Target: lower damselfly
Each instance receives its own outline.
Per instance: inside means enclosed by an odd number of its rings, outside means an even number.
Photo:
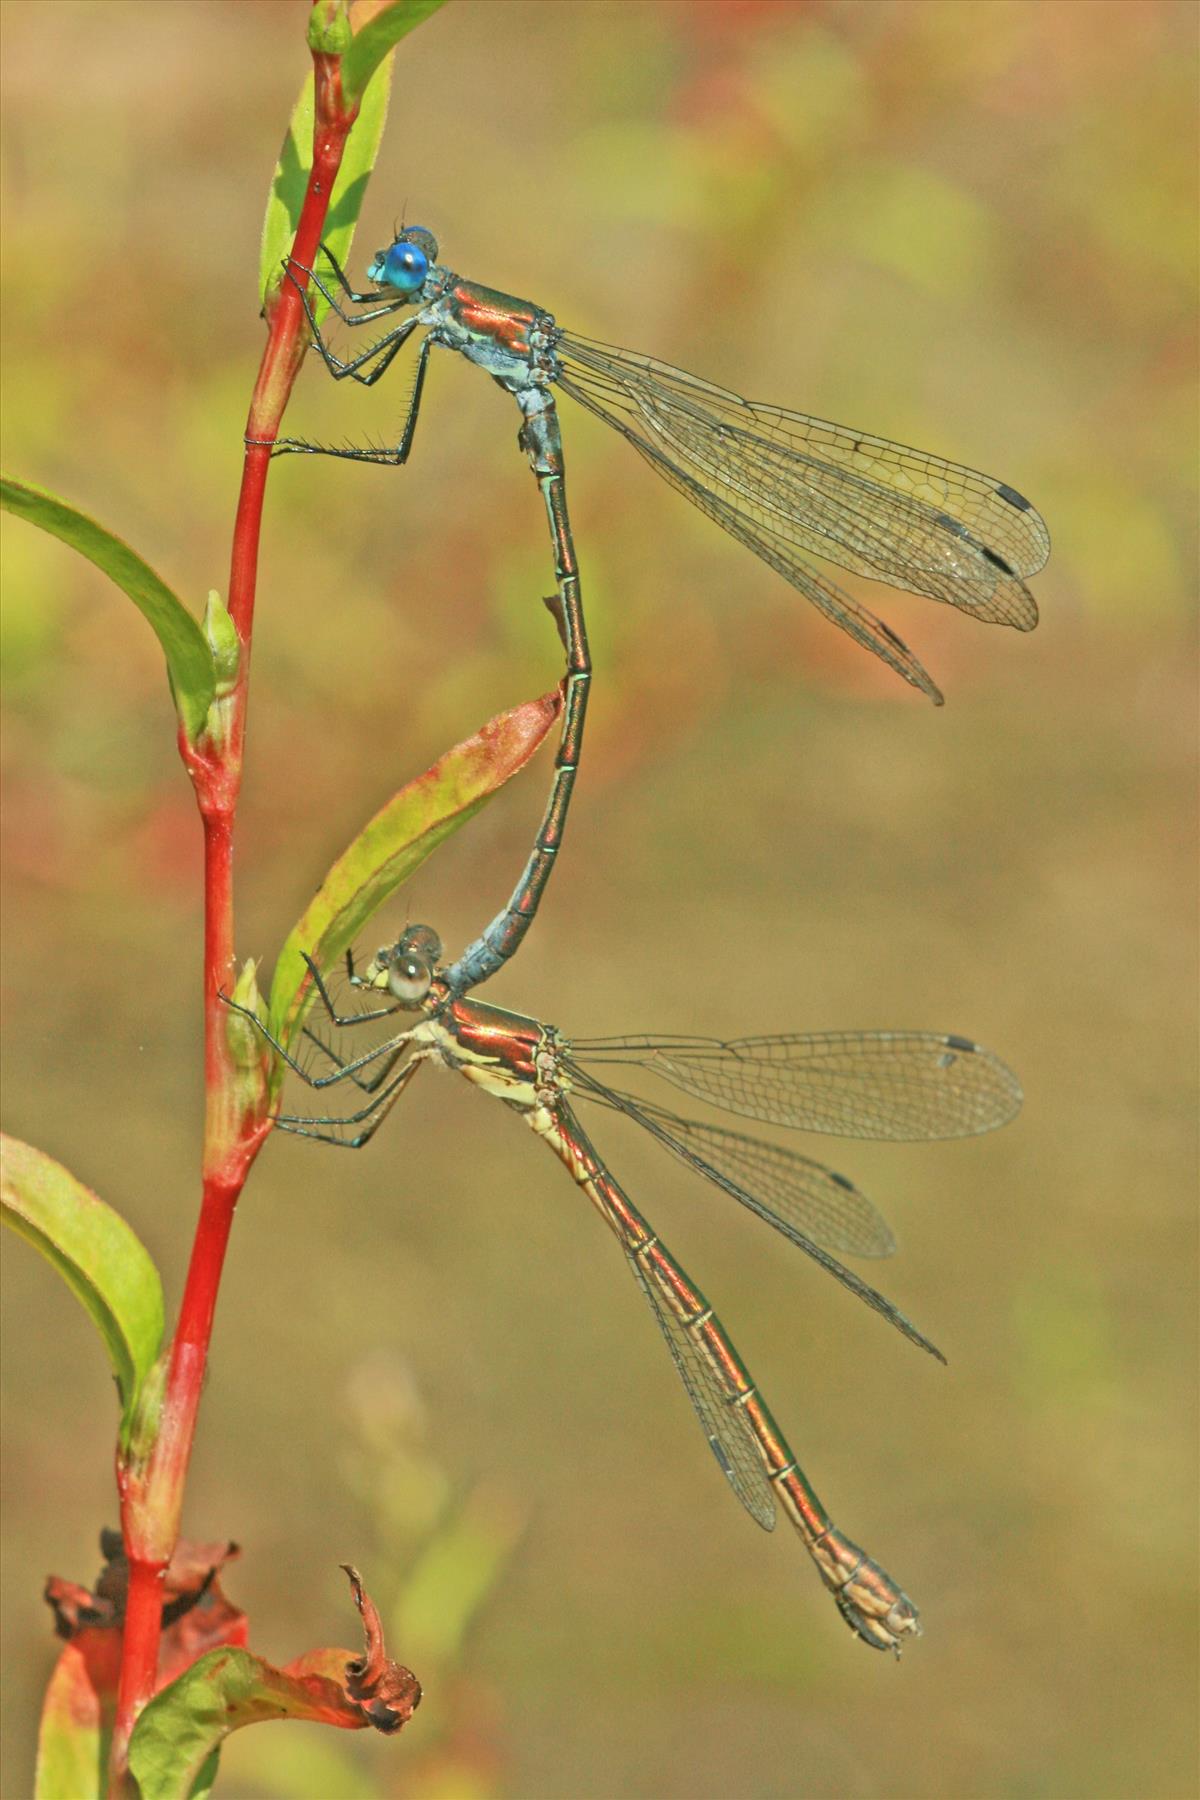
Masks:
[[[841,1261],[841,1256],[887,1257],[896,1246],[882,1215],[848,1178],[779,1144],[675,1113],[609,1084],[614,1068],[646,1072],[729,1113],[778,1125],[863,1139],[934,1140],[987,1132],[1015,1116],[1023,1097],[1015,1077],[997,1057],[965,1037],[922,1031],[845,1032],[744,1038],[727,1042],[701,1037],[629,1037],[570,1041],[553,1026],[456,994],[441,963],[441,942],[429,926],[415,925],[377,954],[360,976],[347,958],[352,986],[386,996],[383,1004],[340,1014],[315,963],[306,958],[317,997],[338,1029],[417,1015],[364,1052],[345,1058],[310,1027],[304,1032],[324,1069],[316,1074],[254,1020],[279,1055],[315,1090],[353,1082],[365,1103],[347,1116],[278,1114],[280,1128],[354,1149],[366,1145],[423,1063],[449,1068],[504,1102],[555,1152],[615,1236],[657,1322],[718,1465],[752,1519],[769,1530],[782,1503],[850,1628],[869,1645],[898,1652],[905,1636],[919,1632],[917,1609],[890,1576],[838,1530],[801,1468],[728,1334],[705,1297],[613,1176],[576,1116],[576,1102],[590,1102],[633,1120],[687,1166],[766,1221],[916,1344],[944,1362],[940,1352],[893,1304]]]
[[[356,292],[328,248],[322,247],[339,292],[312,270],[291,260],[283,265],[302,297],[316,348],[332,376],[371,386],[383,375],[413,331],[424,328],[407,415],[395,447],[329,447],[291,438],[274,441],[273,451],[329,455],[377,464],[403,465],[411,451],[431,349],[438,345],[463,355],[514,396],[524,418],[519,437],[545,500],[553,545],[556,593],[551,602],[567,652],[562,736],[552,792],[529,860],[506,907],[445,973],[452,990],[462,994],[492,973],[515,951],[535,914],[561,839],[579,759],[590,671],[577,564],[566,503],[562,441],[553,389],[558,388],[615,429],[678,491],[785,578],[827,618],[939,705],[943,696],[918,659],[892,629],[805,560],[813,554],[852,572],[947,603],[976,619],[1029,631],[1038,621],[1036,601],[1024,583],[1046,563],[1051,543],[1044,522],[1028,500],[1006,483],[962,465],[859,431],[734,394],[662,361],[570,332],[536,304],[466,280],[438,262],[438,241],[423,227],[405,227],[369,264],[370,291]],[[357,327],[413,306],[417,310],[348,361],[333,353],[318,327],[306,286],[311,282],[346,325]]]

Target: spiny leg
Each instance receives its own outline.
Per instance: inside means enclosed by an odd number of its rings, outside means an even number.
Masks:
[[[226,1006],[248,1019],[259,1034],[288,1068],[310,1087],[317,1090],[325,1089],[347,1079],[352,1079],[359,1070],[375,1063],[405,1046],[410,1039],[411,1029],[386,1040],[351,1061],[343,1062],[335,1058],[339,1066],[327,1076],[314,1076],[298,1060],[275,1033],[253,1011],[222,992],[221,998]]]
[[[356,1113],[340,1116],[276,1115],[276,1127],[293,1135],[298,1135],[344,1148],[359,1149],[368,1143],[385,1119],[416,1071],[427,1057],[428,1052],[417,1052],[380,1096],[369,1106]],[[348,1138],[341,1134],[344,1127],[366,1121],[363,1130]],[[316,1129],[331,1125],[335,1130]]]
[[[410,454],[422,399],[430,350],[435,340],[427,335],[421,346],[405,421],[398,444],[393,450],[368,447],[330,447],[291,437],[272,441],[272,454],[304,453],[325,455],[384,466],[404,466]],[[339,380],[349,376],[369,388],[385,373],[417,323],[415,319],[407,321],[352,362],[345,364],[335,357],[323,340],[306,295],[301,296],[313,335],[314,347],[319,350],[332,377]],[[379,357],[376,367],[366,375],[356,372],[373,357]]]
[[[336,1009],[326,983],[316,962],[306,951],[300,953],[312,979],[316,995],[321,1002],[331,1023],[338,1029],[348,1028],[393,1016],[404,1009],[398,1001],[392,1000],[386,1005],[359,1011],[349,1015],[341,1015]],[[366,986],[355,973],[352,952],[346,954],[347,971],[350,984],[357,988]]]
[[[399,349],[420,323],[419,314],[408,317],[348,362],[336,357],[325,342],[308,292],[291,267],[287,267],[285,272],[299,294],[312,335],[313,343],[321,355],[332,377],[337,380],[352,376],[366,386],[373,385]],[[379,368],[364,376],[355,373],[383,352],[387,353]],[[320,279],[313,274],[312,280],[324,297],[331,298]],[[363,315],[346,321],[351,324],[360,324],[373,315]],[[391,306],[382,310],[391,314],[396,308]]]
[[[305,1023],[302,1034],[363,1093],[374,1094],[381,1087],[411,1042],[409,1032],[394,1036],[381,1045],[378,1052],[383,1064],[370,1078],[362,1078],[357,1071],[362,1065],[360,1060],[350,1064],[315,1030]],[[366,1010],[350,1015],[337,1013],[325,982],[315,961],[306,953],[301,953],[312,977],[317,993],[333,1026],[341,1028],[393,1016],[397,1010],[407,1010],[400,1001],[393,1001],[384,1007]],[[372,982],[363,979],[356,972],[353,950],[348,948],[345,954],[346,974],[350,985],[357,990],[376,991]]]
[[[344,1070],[345,1066],[340,1057],[311,1026],[305,1025],[302,1034],[305,1040],[313,1045],[335,1068]],[[374,1093],[390,1071],[394,1063],[385,1065],[377,1079],[365,1078],[355,1071],[349,1072],[347,1077],[360,1092],[367,1094]],[[402,1046],[396,1052],[397,1057],[402,1053]]]
[[[405,306],[412,306],[414,295],[374,288],[365,293],[358,293],[345,278],[345,271],[328,244],[323,242],[320,252],[335,275],[335,279],[348,301],[353,301],[355,306],[371,306],[376,301],[384,302],[367,313],[348,313],[341,307],[315,270],[295,261],[295,257],[284,257],[284,269],[292,270],[296,268],[319,288],[331,308],[347,326],[361,326]]]
[[[356,1068],[348,1066],[345,1060],[311,1027],[304,1025],[303,1037],[316,1046],[341,1074],[363,1093],[369,1095],[376,1094],[387,1080],[396,1064],[409,1047],[407,1039],[397,1043],[393,1040],[395,1047],[390,1054],[385,1054],[378,1072],[364,1078]]]
[[[344,294],[357,306],[373,306],[372,311],[347,314],[316,271],[292,258],[284,259],[283,267],[290,273],[295,270],[314,283],[337,316],[350,327],[357,326],[396,311],[403,305],[412,304],[412,296],[377,290],[360,293],[351,287],[343,269],[326,243],[322,243],[320,249],[332,268],[335,277]]]

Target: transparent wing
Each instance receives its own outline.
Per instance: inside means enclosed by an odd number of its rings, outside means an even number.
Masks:
[[[1029,630],[1037,619],[1036,605],[1019,583],[1045,566],[1051,544],[1045,523],[1030,502],[1005,483],[972,468],[880,437],[769,404],[751,401],[655,359],[562,331],[556,349],[567,379],[596,410],[617,415],[608,422],[644,433],[652,445],[687,467],[701,486],[724,488],[734,503],[777,519],[788,539],[847,568],[947,602],[990,620]]]
[[[651,1270],[647,1270],[632,1251],[626,1250],[627,1259],[656,1319],[713,1455],[743,1507],[762,1528],[772,1531],[777,1516],[774,1497],[757,1448],[755,1437],[744,1412],[732,1403],[697,1340],[660,1292]]]
[[[773,1529],[776,1516],[775,1500],[747,1413],[736,1401],[704,1347],[699,1333],[709,1323],[724,1339],[710,1306],[612,1179],[571,1108],[561,1098],[556,1108],[558,1133],[568,1167],[588,1169],[592,1177],[590,1191],[622,1247],[634,1275],[651,1308],[711,1450],[743,1507],[766,1530]]]
[[[771,1036],[731,1040],[635,1037],[573,1041],[572,1050],[585,1060],[646,1069],[682,1090],[740,1116],[840,1136],[901,1141],[939,1140],[975,1134],[999,1127],[1016,1114],[1024,1097],[1015,1075],[994,1054],[962,1036],[924,1032],[860,1032]]]
[[[806,1248],[810,1240],[835,1253],[877,1258],[893,1256],[897,1245],[887,1222],[875,1206],[847,1177],[782,1145],[700,1121],[689,1119],[589,1080],[580,1094],[628,1115],[650,1128],[659,1127],[681,1154],[685,1152],[702,1174],[710,1169],[726,1177],[756,1214],[788,1238]]]
[[[874,615],[806,565],[796,552],[817,554],[849,570],[940,600],[982,620],[1029,630],[1037,623],[1037,606],[1023,579],[1043,567],[1050,549],[1046,526],[1032,505],[1006,484],[962,465],[859,431],[735,395],[667,364],[561,331],[556,344],[562,389],[617,430],[680,492],[791,582],[833,622],[936,700],[939,692],[912,652]]]
[[[606,1087],[569,1058],[563,1062],[571,1077],[574,1090],[580,1097],[594,1098],[631,1117],[688,1166],[780,1232],[911,1341],[944,1363],[944,1355],[899,1309],[796,1224],[771,1207],[721,1163],[702,1154],[688,1138],[695,1122],[679,1120],[662,1109],[648,1107],[633,1097]],[[737,1134],[727,1133],[725,1139],[735,1139]]]
[[[806,563],[779,531],[749,516],[713,491],[692,480],[670,460],[634,433],[624,432],[639,451],[674,488],[797,589],[823,616],[940,706],[944,696],[920,660],[899,635],[865,605]]]

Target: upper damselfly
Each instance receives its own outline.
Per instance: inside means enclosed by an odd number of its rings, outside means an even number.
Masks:
[[[575,1103],[587,1100],[633,1120],[686,1165],[779,1231],[920,1347],[942,1360],[941,1353],[892,1303],[839,1260],[844,1255],[886,1257],[896,1246],[883,1217],[848,1178],[779,1144],[678,1114],[609,1084],[609,1070],[633,1067],[740,1117],[849,1137],[916,1141],[960,1137],[993,1129],[1014,1116],[1022,1100],[1016,1077],[994,1055],[962,1036],[921,1031],[854,1032],[745,1038],[729,1042],[689,1036],[569,1040],[552,1026],[457,994],[448,979],[437,934],[420,924],[380,951],[360,976],[347,962],[354,987],[388,996],[381,1006],[339,1014],[315,963],[306,958],[317,996],[337,1028],[415,1014],[415,1019],[356,1056],[343,1057],[316,1032],[305,1030],[328,1066],[316,1075],[254,1020],[289,1066],[318,1090],[351,1080],[364,1093],[365,1105],[345,1116],[278,1115],[280,1128],[356,1149],[367,1143],[423,1062],[453,1069],[509,1106],[554,1150],[616,1237],[660,1328],[715,1458],[747,1512],[769,1530],[782,1503],[850,1627],[872,1647],[895,1650],[920,1627],[915,1606],[885,1571],[837,1529],[785,1440],[727,1332],[704,1296],[612,1175],[577,1119]]]
[[[813,554],[857,574],[942,601],[979,620],[1031,630],[1039,612],[1025,581],[1043,567],[1051,548],[1045,523],[1029,501],[1003,481],[942,458],[800,413],[748,400],[659,360],[572,333],[537,305],[462,278],[438,262],[438,242],[424,227],[406,227],[369,264],[370,291],[356,292],[328,248],[324,250],[342,298],[303,264],[284,264],[303,299],[316,346],[332,376],[371,385],[381,378],[413,331],[424,328],[407,415],[396,447],[327,447],[292,438],[277,441],[275,451],[325,454],[378,464],[403,465],[411,450],[431,348],[441,346],[459,352],[513,394],[524,418],[519,437],[543,494],[550,522],[557,592],[552,603],[567,652],[566,701],[554,787],[530,858],[506,907],[447,972],[451,987],[461,993],[493,973],[519,944],[537,908],[561,836],[579,759],[590,670],[577,567],[565,497],[562,443],[553,390],[560,389],[621,433],[671,485],[788,580],[830,620],[938,704],[943,696],[918,659],[891,628],[807,561]],[[418,309],[349,361],[334,355],[319,330],[306,289],[310,279],[345,324],[356,327],[412,306]]]

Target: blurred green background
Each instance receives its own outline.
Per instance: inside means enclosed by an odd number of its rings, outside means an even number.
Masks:
[[[432,1694],[398,1744],[298,1728],[243,1733],[226,1751],[224,1791],[235,1795],[1188,1797],[1196,1791],[1194,901],[1195,8],[1161,3],[825,4],[458,1],[401,45],[388,129],[353,260],[357,270],[401,216],[434,227],[452,267],[541,303],[582,331],[651,351],[732,387],[975,462],[1034,497],[1055,537],[1034,637],[989,630],[916,598],[868,594],[948,691],[940,714],[869,660],[564,400],[571,497],[598,677],[572,832],[535,934],[488,996],[576,1031],[760,1032],[894,1024],[969,1032],[1012,1060],[1028,1093],[1022,1119],[992,1139],[933,1147],[819,1145],[882,1205],[903,1244],[882,1285],[948,1352],[944,1371],[614,1119],[599,1135],[617,1170],[718,1305],[835,1518],[890,1568],[921,1605],[927,1635],[896,1667],[848,1635],[790,1532],[756,1533],[719,1482],[618,1252],[555,1164],[503,1111],[430,1074],[361,1158],[272,1142],[240,1203],[185,1517],[190,1535],[243,1543],[227,1583],[268,1657],[357,1636],[338,1560],[358,1563]],[[266,185],[306,63],[304,4],[5,4],[5,461],[122,532],[197,608],[226,575],[241,433],[261,340],[254,284]],[[177,1300],[196,1202],[200,1122],[198,833],[154,640],[127,602],[61,544],[6,525],[5,1123],[65,1162],[135,1223]],[[289,461],[271,473],[239,858],[239,950],[270,960],[334,854],[391,790],[485,718],[557,680],[544,525],[508,399],[453,357],[432,364],[414,462],[403,472]],[[54,1657],[43,1576],[93,1577],[99,1525],[115,1521],[110,1380],[89,1323],[47,1268],[21,1245],[5,1254],[5,1795],[27,1792],[38,1698]],[[457,948],[509,892],[549,778],[548,754],[421,872],[377,934],[425,917]],[[288,425],[318,439],[391,438],[404,414],[405,375],[353,396],[307,369]],[[425,1542],[423,1624],[404,1613],[407,1566]]]

